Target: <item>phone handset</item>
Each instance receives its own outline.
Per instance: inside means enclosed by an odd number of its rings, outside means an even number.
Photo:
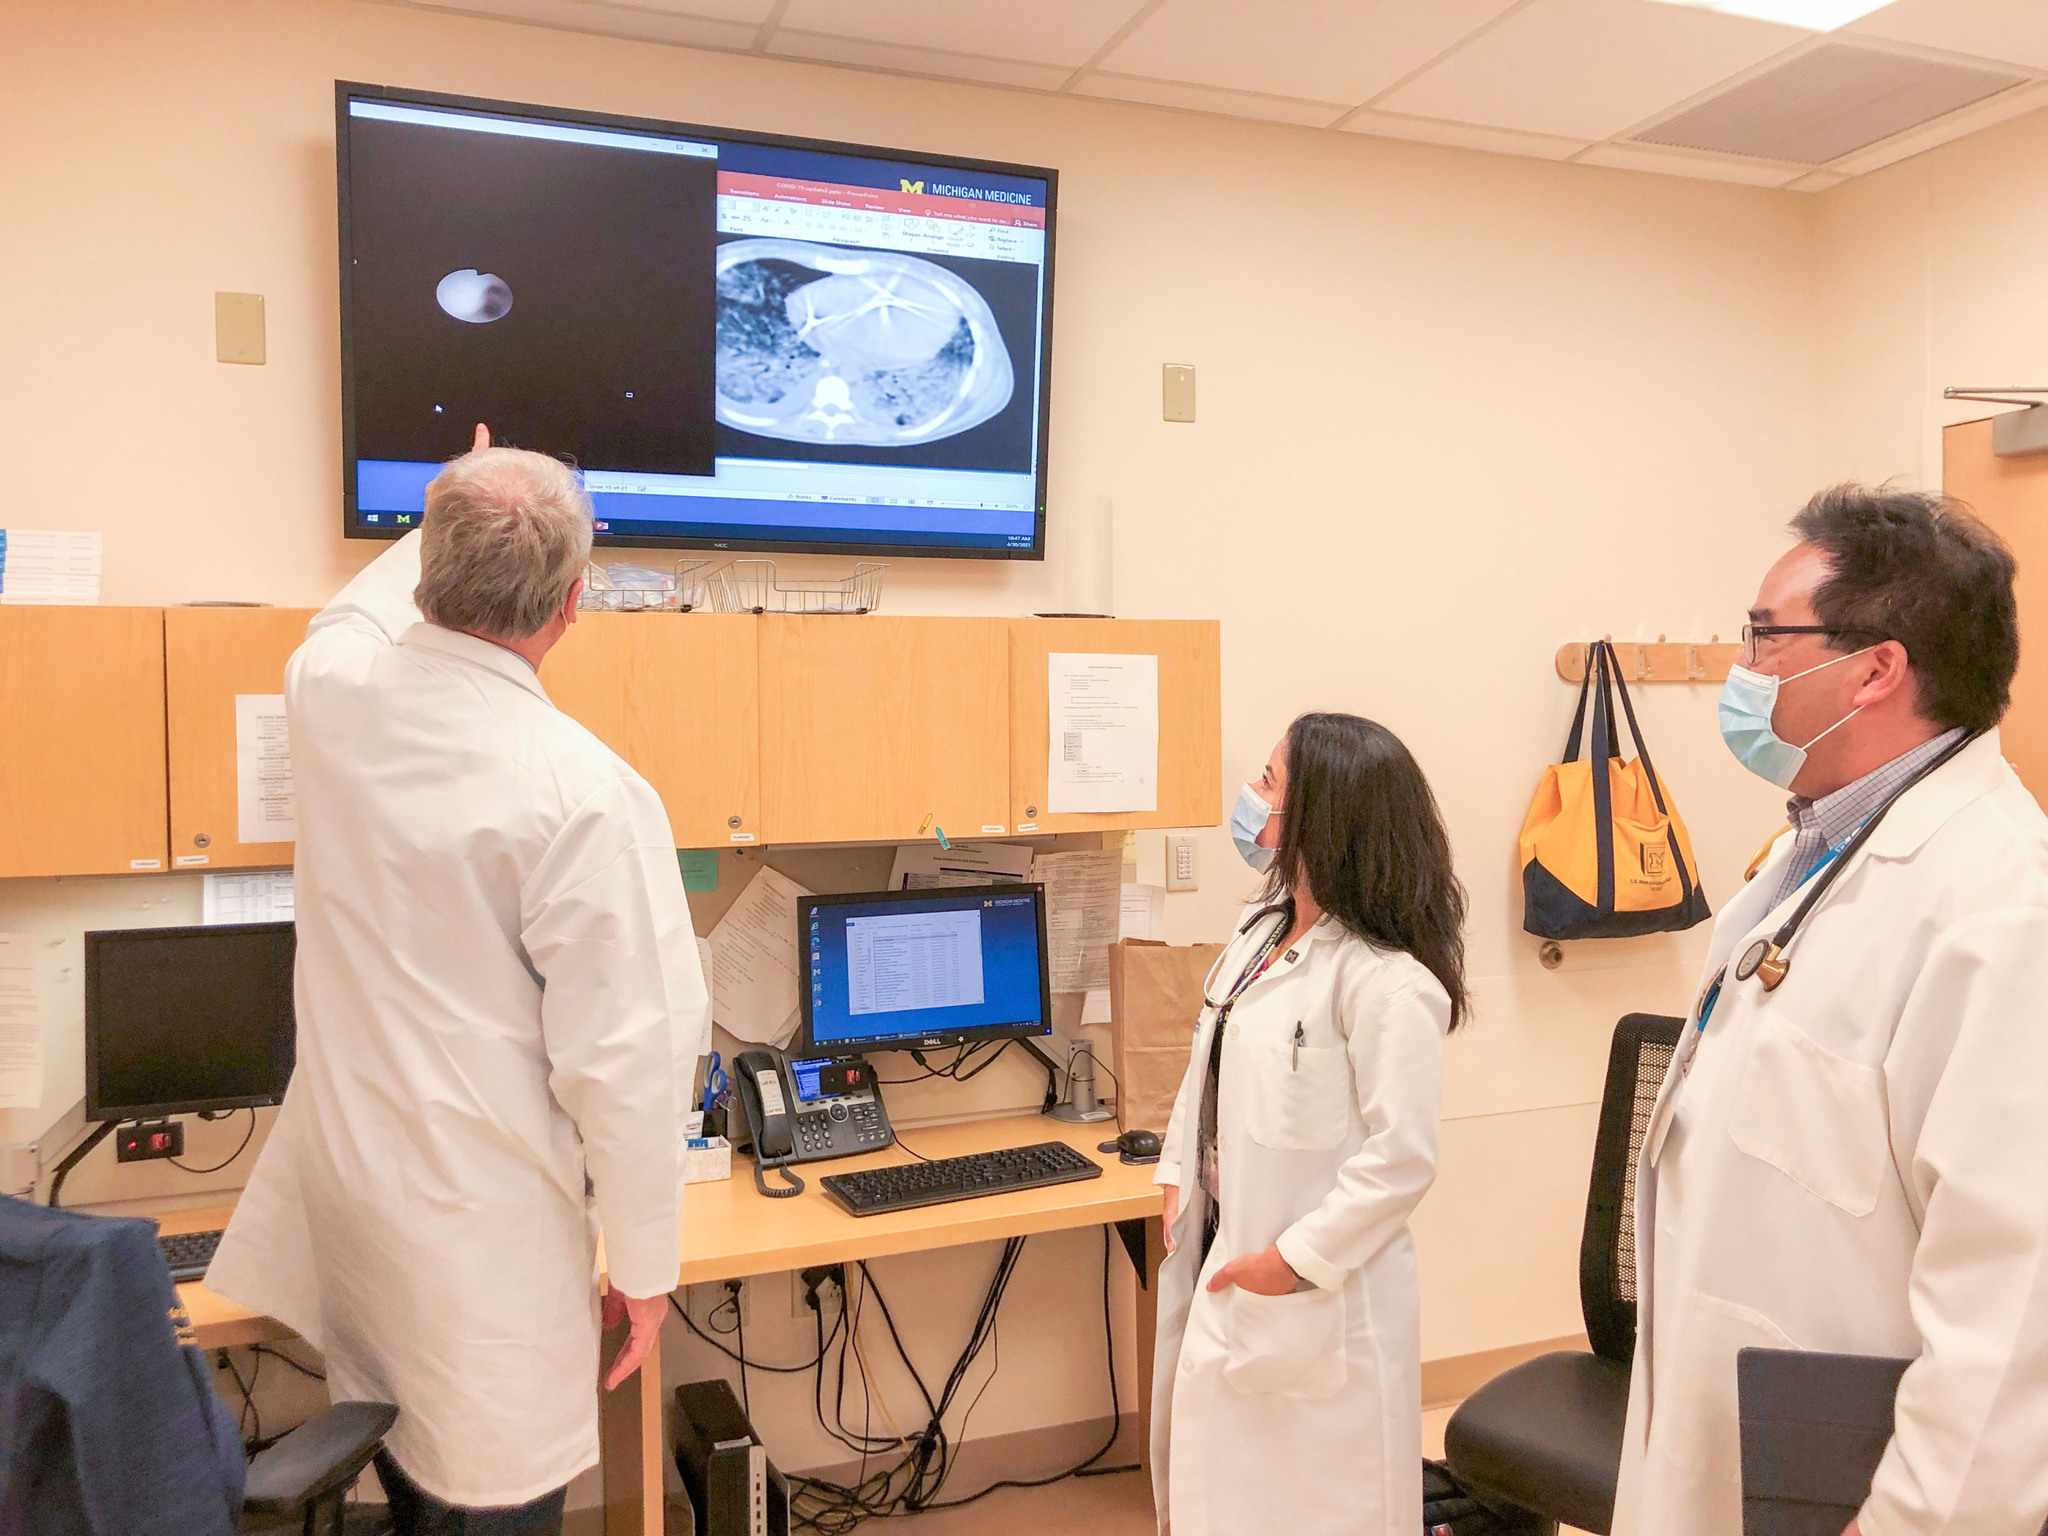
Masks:
[[[805,1182],[783,1165],[795,1158],[794,1121],[789,1084],[777,1052],[756,1049],[739,1053],[735,1060],[740,1103],[754,1151],[754,1180],[760,1193],[773,1199],[801,1194]],[[786,1185],[772,1188],[764,1179],[764,1169],[778,1167]]]

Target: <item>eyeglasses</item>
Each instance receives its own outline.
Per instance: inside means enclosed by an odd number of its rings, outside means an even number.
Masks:
[[[1880,644],[1890,638],[1877,630],[1861,626],[1802,625],[1769,625],[1745,624],[1742,628],[1742,665],[1754,666],[1758,660],[1760,642],[1781,636],[1812,634],[1834,637],[1863,636]]]

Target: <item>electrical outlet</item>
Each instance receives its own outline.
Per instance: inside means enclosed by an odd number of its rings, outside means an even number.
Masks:
[[[217,360],[223,363],[262,365],[266,360],[265,311],[263,295],[257,294],[217,292],[215,296]]]
[[[740,1320],[751,1323],[753,1319],[751,1305],[752,1287],[746,1280],[695,1283],[685,1287],[684,1306],[688,1317],[707,1333],[722,1335],[734,1333]],[[733,1287],[737,1287],[740,1318],[734,1318],[731,1304]]]
[[[122,1163],[179,1157],[184,1153],[184,1125],[175,1121],[152,1121],[118,1127],[116,1133],[117,1162]]]
[[[791,1312],[792,1319],[808,1322],[812,1311],[807,1302],[807,1292],[810,1281],[816,1280],[818,1301],[822,1311],[828,1311],[835,1303],[835,1292],[843,1296],[844,1286],[844,1265],[832,1264],[791,1271],[789,1275]]]
[[[1166,364],[1162,371],[1162,417],[1167,422],[1190,423],[1196,421],[1195,398],[1195,369],[1193,365],[1178,365]]]
[[[1165,889],[1169,891],[1191,891],[1199,888],[1199,873],[1196,836],[1191,833],[1176,833],[1166,836]]]

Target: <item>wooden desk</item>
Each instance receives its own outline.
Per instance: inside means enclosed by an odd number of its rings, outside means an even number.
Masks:
[[[1105,1167],[1102,1178],[864,1218],[848,1216],[821,1191],[821,1174],[915,1161],[899,1148],[799,1168],[809,1187],[800,1197],[766,1200],[753,1189],[751,1161],[737,1155],[731,1180],[691,1186],[686,1193],[681,1286],[1114,1223],[1137,1223],[1122,1229],[1129,1248],[1142,1233],[1136,1315],[1138,1431],[1141,1449],[1148,1448],[1162,1199],[1149,1167],[1128,1166],[1094,1148],[1115,1134],[1114,1122],[1077,1126],[1029,1114],[908,1130],[904,1138],[926,1157],[945,1157],[1053,1140],[1066,1141]],[[634,1379],[603,1399],[600,1422],[606,1536],[660,1536],[666,1445],[659,1345]],[[286,1338],[289,1331],[192,1283],[178,1287],[202,1346],[208,1348]],[[160,1219],[166,1233],[224,1227],[232,1207],[182,1212]]]

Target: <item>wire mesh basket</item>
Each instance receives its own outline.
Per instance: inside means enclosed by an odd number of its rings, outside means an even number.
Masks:
[[[864,562],[856,565],[851,575],[841,578],[782,579],[772,559],[739,559],[722,566],[709,580],[713,610],[720,613],[863,614],[879,609],[884,563]]]
[[[707,608],[715,562],[679,560],[670,573],[622,561],[603,568],[593,562],[586,566],[584,593],[578,606],[587,610],[635,612],[648,611],[688,612]]]

